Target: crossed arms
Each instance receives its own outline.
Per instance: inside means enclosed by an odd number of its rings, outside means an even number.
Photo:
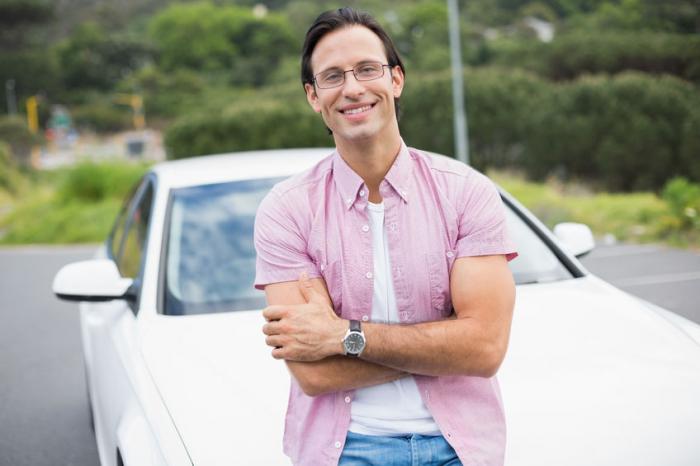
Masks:
[[[415,324],[386,324],[362,323],[367,343],[360,359],[343,356],[342,340],[348,328],[348,321],[340,318],[335,314],[323,279],[309,279],[304,276],[297,282],[286,282],[267,285],[265,289],[268,306],[262,313],[267,322],[263,327],[267,344],[273,348],[272,357],[284,359],[290,371],[306,394],[312,396],[332,392],[366,387],[392,381],[410,374],[434,376],[441,375],[464,375],[490,377],[496,373],[506,353],[516,290],[504,255],[461,257],[454,262],[450,277],[450,291],[455,312],[453,317],[445,320]]]

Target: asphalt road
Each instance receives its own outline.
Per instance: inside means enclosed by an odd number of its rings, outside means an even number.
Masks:
[[[651,245],[616,245],[598,247],[582,260],[588,270],[623,290],[681,315],[700,324],[700,254],[686,251]]]
[[[0,466],[89,466],[99,465],[94,436],[89,426],[77,308],[75,304],[60,302],[50,293],[53,277],[60,267],[69,262],[89,258],[94,251],[94,247],[50,248],[36,247],[0,250]]]
[[[99,464],[94,438],[89,426],[78,322],[77,305],[58,301],[53,297],[50,288],[53,277],[62,264],[91,257],[94,247],[31,247],[12,249],[0,249],[0,421],[0,466],[93,466]],[[678,313],[700,323],[700,254],[652,246],[622,245],[596,248],[583,262],[589,270],[627,291]]]

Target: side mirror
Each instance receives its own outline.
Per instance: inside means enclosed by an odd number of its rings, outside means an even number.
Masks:
[[[595,243],[592,232],[588,226],[584,224],[567,222],[558,224],[554,227],[553,231],[556,237],[560,240],[566,251],[578,258],[582,257],[594,249]]]
[[[97,259],[72,263],[61,268],[54,278],[52,289],[58,298],[71,301],[108,301],[118,299],[129,299],[128,291],[133,282],[131,278],[122,278],[115,263],[108,259]]]

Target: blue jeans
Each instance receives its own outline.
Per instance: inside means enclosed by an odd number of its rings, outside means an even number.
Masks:
[[[462,465],[455,451],[441,435],[435,436],[428,436],[415,434],[403,436],[371,436],[348,432],[344,448],[338,466],[458,466]]]

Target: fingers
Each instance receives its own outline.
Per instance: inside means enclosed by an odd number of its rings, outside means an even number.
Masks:
[[[284,357],[285,353],[284,348],[276,348],[272,350],[271,354],[273,358],[278,359],[285,359]]]
[[[285,306],[273,306],[275,305],[266,307],[262,312],[263,316],[268,322],[282,319],[285,315]]]
[[[274,348],[279,348],[283,347],[286,340],[283,336],[277,335],[273,335],[271,336],[267,336],[265,339],[266,344]]]
[[[286,324],[284,324],[280,321],[272,321],[263,325],[262,331],[266,335],[278,335],[292,333],[294,330],[294,328]]]

